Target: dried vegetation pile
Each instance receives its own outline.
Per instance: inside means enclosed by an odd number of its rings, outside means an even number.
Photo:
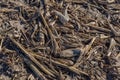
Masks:
[[[37,80],[35,79],[44,80],[120,80],[120,0],[0,0],[0,80]]]

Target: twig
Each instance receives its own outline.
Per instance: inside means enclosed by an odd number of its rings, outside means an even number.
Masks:
[[[77,4],[81,3],[85,3],[85,1],[83,0],[65,0],[65,2],[69,3],[67,2],[72,3],[79,3]]]
[[[89,50],[90,50],[92,45],[96,38],[97,37],[94,37],[89,44],[85,46],[86,47],[81,50],[82,54],[81,54],[76,62],[76,63],[72,66],[77,67],[81,64],[81,60],[83,59],[85,55],[87,55]]]
[[[2,37],[0,44],[0,53],[2,51],[3,39]]]
[[[92,28],[97,30],[100,31],[107,33],[110,33],[111,31],[105,28],[101,27],[94,26],[83,24],[82,23],[83,26]]]
[[[40,11],[39,12],[41,17],[46,28],[48,32],[53,45],[53,50],[54,48],[53,52],[56,53],[57,53],[58,49],[59,51],[60,49],[56,40],[54,36],[47,23],[44,17]]]
[[[110,56],[111,55],[111,51],[114,46],[116,45],[116,41],[112,38],[110,42],[110,44],[109,48],[107,52],[108,52],[108,55],[106,56]]]
[[[28,52],[24,47],[23,48],[21,44],[17,42],[13,39],[10,37],[9,37],[12,42],[16,45],[23,51],[25,55],[29,57],[31,61],[35,63],[41,70],[47,74],[52,76],[55,77],[50,71],[49,71],[41,64],[29,53],[31,52]]]
[[[79,75],[82,74],[86,75],[87,77],[88,75],[88,74],[82,71],[79,71],[81,70],[74,68],[76,67],[66,65],[66,64],[61,63],[57,61],[51,59],[51,61],[52,63],[62,67],[67,69]],[[34,56],[38,58],[38,59],[42,58],[44,60],[49,62],[49,59],[45,58],[46,57],[36,55],[33,53],[32,52],[33,56]]]
[[[5,8],[1,8],[0,11],[0,13],[9,12],[19,12],[17,10]]]
[[[43,74],[29,61],[30,60],[24,59],[24,61],[28,66],[29,67],[30,67],[33,72],[41,79],[42,77],[42,80],[47,80]]]
[[[107,18],[107,22],[108,24],[111,29],[111,30],[115,36],[120,36],[120,32],[118,32],[113,28],[112,23],[111,25],[108,19]]]

